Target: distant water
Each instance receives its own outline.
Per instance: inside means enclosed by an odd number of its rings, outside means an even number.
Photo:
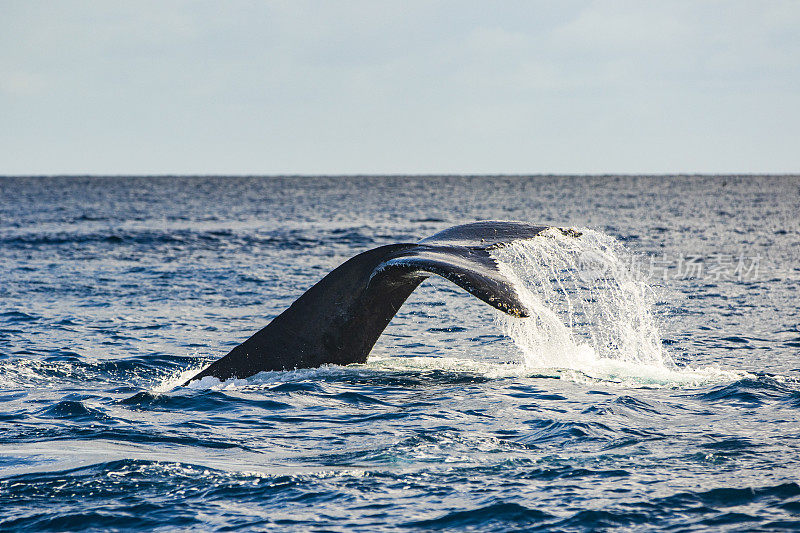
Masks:
[[[372,531],[389,530],[560,531],[605,530],[800,530],[800,179],[793,177],[608,177],[0,178],[0,530],[220,530]],[[508,319],[443,279],[431,279],[416,291],[394,319],[365,365],[266,373],[245,380],[207,381],[183,389],[177,383],[254,333],[327,272],[360,250],[395,242],[413,242],[449,226],[482,219],[519,220],[579,229],[577,240],[557,232],[495,252],[535,315],[527,320]]]

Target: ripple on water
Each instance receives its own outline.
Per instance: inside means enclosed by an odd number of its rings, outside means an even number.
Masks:
[[[283,530],[296,531],[465,530],[482,531],[707,530],[799,530],[800,384],[797,378],[797,178],[718,178],[548,177],[157,178],[0,178],[0,496],[0,530]],[[453,224],[487,218],[528,220],[591,226],[582,242],[549,235],[539,249],[506,248],[511,258],[545,259],[538,274],[515,271],[548,321],[516,322],[530,337],[509,339],[494,322],[494,311],[445,281],[428,280],[405,303],[365,365],[263,373],[245,380],[182,382],[262,326],[340,262],[371,246],[417,240]],[[620,267],[717,253],[738,254],[746,246],[745,255],[762,258],[758,280],[650,275],[651,290]],[[587,279],[576,276],[581,261],[595,267]],[[592,337],[591,317],[606,325]]]

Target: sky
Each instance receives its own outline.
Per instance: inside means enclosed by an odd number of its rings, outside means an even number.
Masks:
[[[646,1],[416,1],[348,0],[332,1],[76,1],[0,0],[0,174],[385,174],[800,173],[800,1]]]

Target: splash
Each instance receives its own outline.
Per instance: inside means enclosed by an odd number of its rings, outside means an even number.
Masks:
[[[616,381],[634,380],[654,384],[668,382],[705,381],[720,372],[710,369],[699,371],[686,368],[679,369],[662,344],[656,319],[653,314],[654,292],[632,267],[634,256],[612,237],[596,231],[582,229],[579,234],[552,229],[531,240],[519,241],[508,247],[494,251],[500,268],[514,283],[522,300],[531,312],[531,317],[521,320],[497,314],[503,328],[522,352],[524,366],[529,369],[545,368],[574,370],[580,375]]]
[[[175,389],[182,386],[186,381],[206,367],[213,360],[197,363],[186,369],[172,373],[164,377],[149,390],[154,393],[164,393]]]

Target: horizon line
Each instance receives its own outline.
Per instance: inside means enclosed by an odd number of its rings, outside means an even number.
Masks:
[[[514,177],[661,177],[667,178],[672,177],[800,177],[800,172],[740,172],[726,173],[704,172],[644,173],[630,172],[568,173],[549,172],[527,173],[455,173],[449,172],[441,173],[424,173],[263,173],[129,173],[112,174],[94,173],[44,173],[22,174],[0,174],[0,178],[162,178],[181,177],[204,178],[331,178],[375,177],[396,178],[406,177],[415,178],[454,177],[486,177],[491,178]]]

